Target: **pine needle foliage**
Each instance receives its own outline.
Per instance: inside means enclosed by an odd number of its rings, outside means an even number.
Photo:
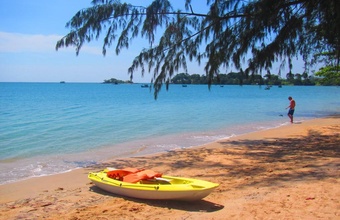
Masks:
[[[69,33],[57,42],[56,49],[64,47],[75,46],[77,56],[84,44],[103,36],[103,43],[102,52],[104,56],[108,49],[114,46],[117,56],[124,49],[128,49],[132,40],[136,38],[144,38],[148,41],[149,47],[144,49],[133,60],[128,72],[132,80],[134,73],[140,68],[142,75],[148,72],[153,74],[152,82],[154,86],[156,99],[161,88],[165,83],[167,90],[172,76],[181,69],[187,70],[187,62],[191,60],[200,64],[204,61],[204,68],[210,85],[218,75],[221,67],[227,68],[235,67],[247,76],[263,71],[269,72],[274,62],[279,62],[283,65],[287,63],[290,70],[296,57],[302,56],[307,66],[313,62],[313,54],[329,51],[334,52],[338,62],[340,57],[340,0],[210,0],[206,1],[207,13],[197,13],[189,0],[183,0],[185,10],[175,10],[169,0],[154,0],[148,7],[132,5],[115,0],[93,0],[91,7],[79,11],[65,26],[71,29]],[[156,34],[157,29],[162,31],[161,37]]]

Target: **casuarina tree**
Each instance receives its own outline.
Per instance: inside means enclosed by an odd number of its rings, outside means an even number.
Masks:
[[[93,0],[91,7],[78,11],[66,26],[70,29],[69,33],[56,43],[56,49],[75,45],[77,55],[85,43],[102,37],[103,41],[102,51],[104,55],[109,48],[113,46],[117,55],[124,49],[128,49],[132,40],[136,38],[146,38],[149,46],[141,51],[131,62],[131,67],[127,70],[132,80],[134,72],[140,69],[142,73],[149,72],[153,74],[152,82],[155,87],[155,98],[164,84],[168,87],[172,76],[181,69],[187,70],[187,62],[196,62],[203,65],[210,85],[218,74],[221,67],[227,68],[232,66],[248,76],[261,71],[269,72],[274,63],[288,64],[290,71],[295,57],[302,57],[305,62],[306,67],[313,62],[313,55],[326,51],[334,53],[338,64],[340,59],[340,0],[208,0],[201,4],[206,4],[206,13],[197,12],[195,5],[198,1],[183,0],[183,10],[175,9],[169,0],[153,0],[149,6],[137,6],[115,0]],[[156,30],[161,31],[160,35],[156,35]]]

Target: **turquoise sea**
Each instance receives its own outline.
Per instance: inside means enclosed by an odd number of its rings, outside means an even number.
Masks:
[[[302,122],[305,120],[340,113],[340,87],[322,87],[284,86],[280,88],[274,86],[269,90],[265,90],[265,86],[212,86],[210,91],[206,85],[189,85],[185,88],[180,85],[170,85],[170,91],[162,90],[158,99],[154,101],[153,92],[146,88],[141,88],[141,84],[119,85],[91,83],[0,83],[0,184],[8,183],[32,177],[55,174],[99,163],[109,159],[149,154],[168,151],[175,149],[192,147],[237,135],[280,126],[291,126],[286,115],[289,102],[287,97],[292,96],[296,101],[295,121]]]

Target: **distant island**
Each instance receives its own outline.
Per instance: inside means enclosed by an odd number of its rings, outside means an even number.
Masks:
[[[104,80],[105,81],[102,83],[106,84],[131,84],[134,83],[130,80],[125,81],[116,79],[114,78],[110,78],[112,79]]]

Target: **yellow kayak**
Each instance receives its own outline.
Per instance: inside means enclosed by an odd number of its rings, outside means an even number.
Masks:
[[[124,196],[142,199],[165,200],[179,200],[190,201],[199,200],[205,197],[211,193],[219,184],[197,179],[177,177],[163,175],[160,177],[154,177],[153,179],[141,180],[135,183],[131,183],[108,177],[108,169],[98,172],[93,172],[89,173],[88,178],[98,187],[106,191],[116,194]]]

